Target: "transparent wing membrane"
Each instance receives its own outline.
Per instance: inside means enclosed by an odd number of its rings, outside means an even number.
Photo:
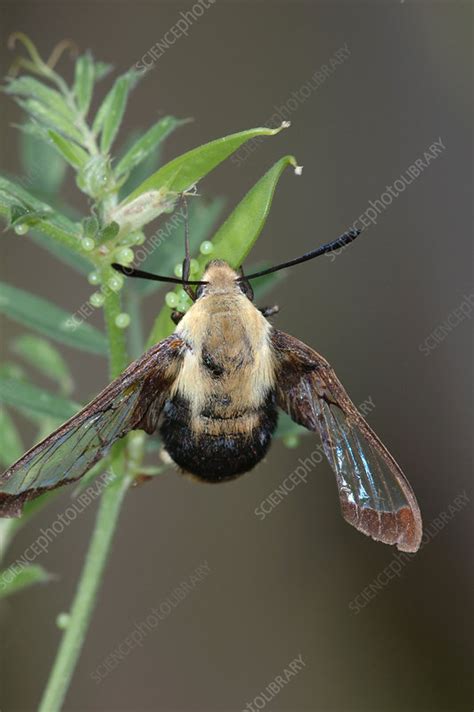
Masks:
[[[79,479],[99,460],[105,456],[117,440],[134,428],[146,427],[148,432],[152,432],[178,367],[185,343],[173,336],[154,346],[130,366],[85,408],[28,452],[0,477],[0,516],[19,516],[26,501],[48,490]],[[153,419],[146,419],[148,412],[153,412]]]
[[[310,430],[319,432],[327,459],[335,473],[343,517],[351,524],[361,531],[377,540],[396,545],[401,550],[414,552],[419,548],[422,532],[421,517],[416,499],[410,486],[399,466],[357,410],[330,366],[321,356],[298,340],[282,332],[273,330],[272,339],[278,365],[278,387],[277,392],[279,405],[297,422]]]
[[[404,538],[404,532],[410,512],[411,506],[406,484],[394,468],[398,467],[365,436],[358,424],[349,422],[339,407],[319,398],[315,403],[324,450],[336,476],[343,515],[353,525],[375,538],[394,543]]]
[[[119,393],[103,412],[93,413],[77,426],[74,418],[62,434],[41,446],[36,446],[24,459],[20,468],[12,468],[12,475],[2,484],[1,491],[6,494],[20,494],[29,490],[48,489],[78,479],[100,459],[106,455],[114,443],[130,429],[130,417],[140,397],[141,384],[137,384],[125,393]]]

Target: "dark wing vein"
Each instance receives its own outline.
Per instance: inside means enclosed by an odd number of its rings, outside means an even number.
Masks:
[[[397,545],[400,550],[415,552],[419,547],[422,533],[421,515],[413,492],[399,466],[357,410],[330,366],[321,356],[298,340],[274,329],[272,339],[277,366],[277,403],[298,423],[311,430],[319,432],[327,459],[335,472],[342,512],[345,519],[361,531],[377,540]]]
[[[176,374],[184,348],[182,340],[173,336],[156,345],[128,367],[121,376],[114,381],[86,407],[26,454],[0,477],[0,516],[19,516],[25,501],[40,494],[44,491],[79,479],[99,460],[106,455],[114,443],[132,429],[139,427],[151,405],[155,413],[160,411]]]

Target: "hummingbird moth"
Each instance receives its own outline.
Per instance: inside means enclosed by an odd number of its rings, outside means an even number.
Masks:
[[[259,309],[253,304],[252,279],[314,258],[344,246],[356,238],[359,232],[354,230],[298,258],[251,275],[236,272],[223,260],[210,260],[201,281],[189,281],[189,242],[187,238],[182,280],[115,265],[117,270],[128,276],[182,284],[194,302],[185,315],[174,313],[175,333],[154,346],[132,364],[81,411],[38,444],[0,476],[0,516],[20,516],[25,502],[47,491],[77,480],[110,451],[112,445],[132,430],[140,429],[151,435],[158,431],[165,449],[180,470],[206,482],[226,482],[254,468],[268,452],[277,423],[279,409],[286,411],[295,422],[320,436],[327,459],[335,475],[343,518],[357,529],[376,540],[397,546],[401,551],[416,552],[422,537],[422,521],[416,498],[400,467],[355,407],[327,360],[301,341],[275,328],[268,318],[277,308]]]

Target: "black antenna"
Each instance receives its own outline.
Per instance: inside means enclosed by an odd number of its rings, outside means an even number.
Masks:
[[[126,267],[117,263],[112,263],[111,267],[118,272],[128,277],[147,279],[153,281],[157,281],[181,285],[204,285],[209,282],[201,281],[185,280],[178,278],[158,275],[130,267]]]
[[[358,236],[363,231],[356,229],[351,229],[337,238],[337,239],[299,257],[284,263],[282,263],[253,274],[245,275],[245,279],[248,280],[275,272],[285,268],[305,262],[319,256],[336,250],[346,246],[358,237]],[[242,277],[238,279],[244,279]]]
[[[182,285],[185,291],[192,300],[195,301],[196,297],[193,290],[189,286],[190,282],[189,281],[191,260],[189,232],[189,223],[188,208],[185,194],[184,191],[181,195],[182,209],[182,215],[184,211],[184,233],[185,253],[185,257],[182,264]]]

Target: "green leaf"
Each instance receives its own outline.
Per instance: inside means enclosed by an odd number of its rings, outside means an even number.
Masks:
[[[13,342],[13,351],[32,366],[59,385],[64,393],[70,392],[72,388],[72,380],[69,369],[65,361],[56,348],[51,345],[49,341],[31,334],[23,334]]]
[[[99,232],[97,236],[99,242],[103,243],[113,239],[119,234],[120,226],[114,221],[109,224],[103,227]]]
[[[0,572],[0,598],[5,598],[21,591],[35,584],[46,583],[54,578],[42,566],[35,564],[31,564],[20,567],[14,565]]]
[[[104,335],[92,326],[81,320],[83,317],[69,314],[50,302],[5,283],[0,283],[0,313],[31,329],[62,343],[78,349],[97,354],[107,354],[107,341]]]
[[[39,413],[34,410],[31,410],[29,402],[24,408],[21,403],[14,404],[18,411],[37,426],[39,430],[34,438],[34,442],[39,442],[52,432],[61,422],[62,418],[45,417],[42,411]],[[28,385],[29,381],[25,373],[20,368],[17,363],[4,362],[0,366],[0,378],[3,382],[7,383],[9,388],[12,387],[13,382],[19,382]]]
[[[23,124],[12,124],[12,126],[16,128],[23,134],[30,135],[41,141],[45,143],[45,145],[49,145],[49,139],[47,133],[47,129],[43,126],[34,120],[28,120]]]
[[[212,241],[214,248],[212,255],[212,259],[223,259],[233,267],[238,268],[244,261],[258,237],[268,216],[276,186],[284,169],[289,166],[298,167],[294,156],[286,156],[281,159],[261,178],[245,196],[215,234]],[[148,346],[153,345],[173,332],[173,324],[170,318],[171,311],[166,305],[161,311],[156,320],[149,337]],[[201,254],[198,258],[199,270],[197,277],[203,272],[210,256]]]
[[[164,140],[177,128],[189,122],[189,119],[178,119],[172,116],[168,116],[161,119],[130,147],[125,154],[119,161],[116,167],[115,172],[117,177],[130,171],[140,163]]]
[[[80,143],[82,142],[82,134],[75,126],[73,120],[69,120],[61,114],[56,112],[51,106],[47,106],[35,99],[16,99],[16,101],[23,110],[41,124],[47,128],[51,128]]]
[[[67,104],[61,94],[57,91],[36,79],[30,76],[22,76],[14,79],[7,79],[7,85],[3,89],[4,92],[11,95],[21,96],[34,99],[40,102],[46,107],[48,107],[61,116],[69,122],[74,123],[75,118],[71,109]]]
[[[5,408],[0,407],[0,464],[6,468],[12,463],[19,459],[24,451],[20,436],[13,422]]]
[[[12,181],[0,175],[0,196],[1,203],[7,207],[20,204],[21,205],[32,210],[48,210],[53,213],[52,208],[45,203],[35,198],[32,194],[27,191],[17,182]]]
[[[48,196],[56,194],[59,190],[64,179],[66,170],[66,164],[64,160],[50,144],[47,140],[47,136],[40,138],[34,133],[27,131],[21,134],[20,146],[22,163],[26,174],[25,181],[28,185],[35,193]]]
[[[75,77],[73,89],[77,102],[79,108],[85,116],[89,108],[92,96],[95,76],[95,69],[93,59],[89,51],[77,59],[75,69]]]
[[[88,153],[74,142],[65,138],[51,129],[49,129],[48,134],[53,143],[60,154],[69,164],[75,168],[81,168],[86,163],[89,158]]]
[[[225,260],[232,268],[237,269],[243,263],[261,232],[268,216],[276,186],[281,175],[285,168],[289,166],[297,167],[296,159],[292,156],[285,156],[276,163],[255,185],[246,195],[222,225],[212,239],[214,250],[212,254],[213,258]],[[198,260],[202,272],[209,259],[209,255],[201,255]]]
[[[121,202],[149,176],[156,171],[161,161],[161,156],[163,144],[159,144],[154,149],[150,151],[143,161],[136,166],[130,173],[121,187],[119,193],[119,202]],[[133,145],[138,138],[140,134],[134,131],[131,140],[127,142],[127,149]]]
[[[92,129],[94,133],[101,132],[101,140],[100,144],[102,153],[107,153],[110,148],[117,133],[124,114],[129,92],[137,82],[138,76],[136,71],[132,70],[117,78],[112,88],[107,95],[100,107],[94,120]]]
[[[0,375],[0,402],[23,412],[27,411],[37,416],[50,417],[60,421],[65,421],[77,413],[81,408],[81,406],[61,396],[53,394],[38,387],[28,382],[9,378]]]
[[[20,220],[26,216],[30,214],[30,211],[18,204],[12,204],[9,209],[8,214],[9,219],[7,228],[5,230],[14,225]]]
[[[154,238],[157,242],[156,247],[153,247],[153,240],[149,240],[144,249],[148,248],[148,256],[140,265],[140,269],[172,276],[175,265],[182,263],[184,255],[184,216],[180,207],[166,223],[155,232]],[[201,243],[209,238],[224,208],[225,199],[217,198],[208,203],[193,199],[189,206],[189,230],[191,255],[197,254]],[[131,280],[130,287],[143,295],[149,295],[164,285],[162,283],[143,280]]]
[[[49,215],[48,220],[43,220],[36,225],[36,228],[68,246],[73,249],[78,250],[79,246],[78,240],[81,236],[81,231],[80,227],[65,216],[54,210],[51,206],[35,197],[16,182],[11,181],[4,177],[0,176],[0,213],[9,217],[11,206],[20,206],[29,211],[38,213],[43,212]]]
[[[82,223],[84,232],[84,236],[91,239],[95,239],[99,231],[100,227],[99,221],[95,214],[87,217],[83,219]]]
[[[40,221],[47,220],[51,214],[43,211],[29,210],[19,206],[13,206],[10,210],[10,220],[9,227],[17,227],[23,225],[30,227],[35,225]]]
[[[26,380],[26,375],[23,368],[16,362],[11,362],[8,361],[0,363],[0,376],[11,379],[20,380]]]
[[[202,145],[178,157],[166,164],[146,180],[125,199],[129,202],[147,191],[164,188],[169,191],[178,193],[190,189],[195,183],[206,175],[238,149],[243,143],[259,136],[272,136],[281,132],[281,127],[276,129],[264,128],[257,128],[233,134]]]

